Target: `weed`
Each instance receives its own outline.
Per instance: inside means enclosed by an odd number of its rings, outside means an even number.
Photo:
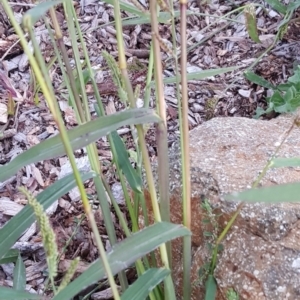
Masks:
[[[226,300],[239,300],[239,296],[238,294],[233,288],[229,288],[226,293]]]
[[[277,86],[275,86],[263,78],[250,71],[245,72],[245,77],[250,81],[256,84],[272,90],[273,93],[272,96],[266,98],[268,106],[266,110],[265,110],[260,107],[257,108],[255,118],[259,118],[261,115],[270,113],[274,111],[277,113],[283,113],[292,112],[296,110],[300,105],[300,66],[297,66],[294,71],[294,74],[290,77],[288,79],[286,83],[280,84]]]
[[[201,205],[204,213],[202,222],[204,227],[207,229],[203,231],[203,233],[206,243],[206,245],[208,249],[209,256],[211,256],[218,236],[219,232],[218,218],[220,215],[215,214],[208,200],[206,198],[202,201]],[[211,272],[210,267],[210,261],[207,261],[198,271],[199,278],[197,282],[195,282],[195,286],[197,284],[201,284],[201,285],[206,281],[209,276]],[[223,250],[223,246],[220,244],[218,248],[220,252],[221,251]]]
[[[213,118],[215,111],[215,109],[219,99],[217,98],[219,97],[212,97],[214,98],[210,98],[206,101],[205,105],[206,119],[209,120]]]

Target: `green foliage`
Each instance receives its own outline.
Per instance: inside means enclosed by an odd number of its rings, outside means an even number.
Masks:
[[[273,85],[260,76],[250,71],[245,72],[245,77],[250,81],[256,84],[264,87],[273,90],[273,95],[266,98],[268,105],[267,109],[265,110],[260,107],[257,108],[254,118],[258,118],[264,114],[267,114],[273,111],[280,113],[294,112],[300,105],[300,66],[297,66],[292,76],[288,78],[287,83],[277,85],[277,87]]]
[[[146,299],[146,298],[156,285],[158,285],[166,276],[170,274],[170,271],[166,269],[156,269],[153,268],[149,269],[136,280],[124,293],[121,297],[121,300],[141,300]]]
[[[203,284],[207,279],[209,274],[210,268],[210,263],[209,261],[205,263],[199,268],[198,273],[198,277],[199,277],[197,281],[196,280],[195,285],[199,284]]]
[[[299,0],[293,1],[289,1],[291,2],[287,5],[282,4],[282,1],[278,0],[266,0],[266,1],[273,9],[282,14],[285,15],[290,12],[292,12],[296,10],[300,6],[300,2]]]
[[[206,290],[205,295],[205,300],[215,300],[216,298],[217,288],[217,284],[215,279],[213,275],[209,275],[205,286]]]
[[[286,14],[287,10],[287,7],[284,5],[278,0],[266,0],[266,1],[272,8],[280,13],[285,14]]]
[[[42,296],[40,295],[32,294],[24,291],[20,291],[5,287],[0,286],[0,299],[11,300],[29,300],[42,299]]]
[[[216,241],[218,237],[219,227],[217,218],[219,216],[215,214],[210,204],[207,199],[204,199],[201,204],[203,211],[204,211],[202,223],[212,229],[209,231],[204,231],[203,234],[206,240],[206,245],[210,254],[211,254],[216,246]],[[213,275],[213,271],[211,267],[211,262],[207,261],[202,265],[198,271],[199,279],[196,283],[203,284],[205,281],[205,299],[210,299],[214,300],[215,298],[217,286]],[[223,245],[219,244],[217,246],[217,252],[223,251]]]
[[[270,167],[273,168],[290,167],[296,167],[300,166],[300,158],[298,157],[295,157],[291,158],[274,158],[271,163]]]
[[[131,236],[112,247],[112,250],[107,255],[108,260],[113,274],[117,273],[121,270],[128,268],[139,258],[144,256],[164,242],[186,235],[190,235],[189,230],[182,226],[165,222],[159,222],[131,235]],[[72,298],[74,296],[84,288],[105,277],[106,274],[101,259],[98,259],[84,272],[53,298],[53,300],[68,299]]]
[[[289,12],[294,11],[300,7],[300,1],[298,0],[294,1],[292,1],[288,4],[287,8],[287,12]],[[268,0],[270,1],[272,0]]]
[[[133,25],[144,24],[148,24],[152,21],[150,19],[150,15],[149,11],[143,11],[139,9],[133,5],[125,2],[126,1],[120,1],[120,8],[134,15],[136,15],[128,20],[126,20],[122,21],[123,25]],[[165,23],[169,24],[172,18],[172,16],[170,12],[160,12],[158,16],[158,19],[159,23]],[[112,0],[103,0],[103,2],[113,5],[114,5],[114,1]],[[180,11],[174,11],[174,17],[177,18],[180,16]],[[187,11],[187,15],[192,14],[194,13],[190,11]]]
[[[230,200],[239,201],[243,201],[251,203],[257,202],[276,203],[291,202],[298,203],[299,201],[300,187],[300,183],[289,183],[287,184],[277,185],[275,186],[265,187],[257,189],[251,189],[225,196],[225,199]]]
[[[217,238],[219,227],[217,219],[218,217],[214,212],[210,204],[207,199],[204,199],[201,204],[202,208],[204,211],[204,217],[202,221],[202,223],[207,227],[212,229],[208,231],[204,231],[203,234],[206,237],[210,237],[210,243],[209,243],[212,247],[212,245]]]
[[[101,137],[106,135],[120,127],[126,125],[153,122],[157,122],[160,120],[154,111],[146,109],[129,109],[124,111],[96,119],[79,126],[68,131],[68,137],[73,150],[79,149],[88,145],[95,141]],[[0,180],[2,181],[7,179],[16,173],[20,169],[28,164],[38,162],[43,160],[57,157],[66,153],[65,148],[61,141],[61,135],[59,134],[42,142],[19,155],[9,163],[0,167]]]
[[[0,254],[1,259],[0,260],[0,265],[2,264],[6,264],[12,262],[16,262],[18,258],[19,254],[19,250],[15,249],[10,249],[3,255],[1,256]],[[2,244],[3,243],[0,243],[0,248]],[[0,230],[0,234],[1,236],[1,232]]]
[[[54,1],[48,1],[40,3],[34,7],[28,10],[24,15],[22,21],[24,27],[30,27],[32,26],[49,11],[49,9],[54,7],[57,5],[62,3],[66,1],[67,0],[56,0]]]
[[[25,266],[20,254],[19,254],[15,265],[13,277],[13,288],[18,291],[25,291],[26,283],[26,275]]]
[[[226,293],[226,300],[239,300],[239,296],[238,294],[233,288],[229,288]]]
[[[23,19],[23,29],[28,31],[29,39],[26,38],[6,0],[2,0],[3,6],[19,38],[25,53],[28,57],[35,80],[37,104],[41,92],[46,101],[60,132],[57,136],[50,138],[27,150],[5,165],[0,167],[0,181],[4,181],[14,175],[25,166],[67,154],[73,169],[73,173],[55,182],[35,197],[25,191],[30,203],[26,206],[0,229],[0,263],[15,262],[13,289],[0,287],[0,299],[37,299],[41,297],[24,292],[26,280],[25,267],[20,253],[11,248],[21,235],[38,219],[46,252],[50,277],[55,299],[70,299],[89,285],[107,277],[113,291],[115,287],[114,275],[118,274],[123,293],[121,299],[142,299],[150,295],[151,299],[162,299],[157,287],[163,280],[166,295],[174,295],[166,299],[175,299],[175,293],[169,269],[167,269],[168,259],[164,244],[172,239],[184,236],[190,236],[190,231],[182,226],[160,221],[159,211],[154,211],[157,223],[133,234],[128,227],[118,206],[114,207],[127,238],[118,244],[111,238],[115,233],[113,224],[110,229],[105,220],[111,213],[105,193],[109,194],[109,188],[101,171],[95,141],[108,135],[111,148],[116,148],[114,157],[119,174],[124,174],[132,190],[141,197],[142,180],[132,166],[128,157],[128,153],[122,140],[116,133],[117,128],[128,125],[132,126],[147,123],[158,123],[162,120],[154,111],[146,109],[128,109],[105,117],[103,107],[83,37],[72,2],[63,0],[41,2],[26,12]],[[54,277],[57,272],[57,262],[58,256],[55,237],[45,212],[55,201],[78,185],[84,209],[93,231],[95,241],[101,258],[97,260],[75,280],[70,283],[79,259],[77,258],[72,262],[58,289],[54,284]],[[68,95],[80,125],[67,132],[58,107],[49,73],[51,66],[59,67],[64,77],[61,87],[68,89]],[[101,205],[107,233],[113,250],[105,252],[83,184],[88,179],[94,179],[98,200],[107,204],[107,210]],[[38,20],[44,20],[51,36],[56,36],[52,40],[56,55],[47,69],[43,56],[35,37],[33,27]],[[139,95],[138,87],[133,95],[128,85],[129,79],[121,71],[114,58],[105,51],[103,55],[108,64],[119,93],[119,98],[125,103]],[[113,5],[115,10],[118,5],[126,11],[137,16],[122,23],[140,24],[153,22],[150,12],[122,1],[103,0]],[[85,174],[78,173],[72,150],[87,147],[88,156],[93,171]],[[72,46],[73,53],[66,51],[56,17],[55,10],[58,3],[64,15]],[[98,107],[101,112],[95,120],[91,121],[85,86],[89,81],[94,89]],[[155,269],[151,268],[144,257],[159,246],[165,268]],[[200,79],[235,70],[237,66],[223,69],[208,70],[187,75],[189,80]],[[139,277],[127,290],[127,283],[121,272],[135,263]],[[161,23],[171,23],[172,18],[178,17],[184,10],[159,13],[156,19]],[[216,283],[212,275],[208,275],[207,292],[211,297],[215,293]],[[146,151],[145,142],[135,151],[131,151],[131,156],[140,162],[140,152]],[[166,78],[165,83],[173,83],[182,76]],[[75,66],[73,70],[70,65],[69,54],[73,55]],[[132,133],[134,139],[143,140],[143,134]],[[115,24],[120,24],[121,19],[115,11]],[[117,41],[122,35],[122,29],[117,27]],[[214,238],[215,234],[207,231],[206,235],[210,238]],[[136,222],[138,215],[131,217],[131,223]],[[32,41],[33,50],[28,47],[28,40]],[[148,76],[147,83],[151,82],[153,76]],[[120,299],[117,291],[114,295],[115,299]],[[51,29],[49,23],[48,18],[51,18]],[[185,291],[191,286],[186,284]],[[126,55],[119,53],[119,58]],[[186,43],[181,46],[186,48]],[[137,126],[137,130],[143,126]],[[173,51],[177,50],[175,45]],[[42,19],[47,15],[47,19]]]
[[[190,80],[202,80],[207,78],[211,76],[214,76],[222,74],[236,70],[240,68],[239,66],[234,66],[236,67],[231,67],[215,69],[210,69],[197,72],[194,72],[187,74],[187,79]],[[172,76],[165,79],[164,78],[164,83],[168,84],[172,83],[176,83],[177,80],[181,80],[181,76]],[[154,84],[154,83],[155,82],[151,83]]]
[[[116,157],[115,159],[120,169],[121,169],[125,176],[129,184],[133,191],[140,193],[142,192],[142,181],[141,177],[137,174],[137,172],[133,167],[130,162],[127,150],[122,140],[117,133],[118,132],[112,132],[111,135],[116,151]]]
[[[278,0],[266,0],[266,1],[273,9],[282,14],[285,15],[290,12],[292,12],[299,8],[300,4],[300,1],[298,0],[292,1],[287,5],[282,4],[282,1]]]
[[[0,263],[6,263],[11,261],[15,261],[18,256],[18,251],[13,249],[9,250],[15,243],[25,230],[29,228],[35,221],[34,215],[33,211],[31,207],[27,205],[16,215],[7,222],[0,230]],[[36,197],[39,203],[43,206],[44,210],[48,209],[56,200],[72,189],[76,186],[75,180],[73,174],[71,174],[57,181],[47,188]],[[93,171],[82,175],[82,180],[85,181],[91,178],[96,175]]]

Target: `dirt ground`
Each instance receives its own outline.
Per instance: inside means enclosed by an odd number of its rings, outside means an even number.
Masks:
[[[261,43],[255,43],[249,38],[244,22],[244,16],[238,12],[229,16],[236,21],[222,20],[209,16],[222,16],[249,2],[243,0],[235,1],[209,0],[211,1],[188,1],[188,8],[191,12],[203,15],[189,15],[187,27],[188,47],[188,72],[233,66],[241,66],[236,71],[198,81],[194,80],[188,83],[189,102],[189,120],[191,129],[214,117],[240,116],[252,118],[258,106],[266,109],[266,100],[267,90],[249,82],[244,78],[243,73],[274,41],[282,16],[271,10],[267,13],[263,10],[257,7],[256,13]],[[0,95],[1,103],[8,104],[8,90],[16,101],[15,115],[1,121],[3,134],[0,138],[0,163],[5,164],[17,155],[43,140],[57,133],[57,127],[44,101],[43,96],[39,94],[40,103],[35,105],[35,95],[29,65],[8,18],[0,4]],[[104,49],[117,59],[116,40],[114,26],[107,23],[114,21],[112,6],[95,0],[89,0],[78,2],[74,1],[79,22],[84,35],[92,65],[97,70],[96,74],[99,90],[105,106],[112,105],[117,111],[124,108],[124,104],[119,99],[108,67],[101,53]],[[56,233],[61,257],[60,269],[61,275],[67,269],[69,260],[80,255],[83,267],[96,259],[98,255],[80,201],[75,201],[71,195],[67,195],[58,201],[58,206],[51,216],[51,223]],[[299,59],[299,24],[295,21],[289,25],[285,34],[259,62],[254,69],[257,73],[274,84],[285,82],[292,72],[293,66]],[[5,197],[18,204],[25,204],[25,198],[16,190],[21,185],[25,186],[36,195],[56,180],[61,174],[63,167],[68,161],[65,157],[31,165],[18,172],[14,177],[0,184],[0,200]],[[151,37],[151,28],[149,24],[124,26],[124,38],[130,74],[133,86],[141,85],[140,99],[143,99]],[[39,234],[37,230],[21,241],[30,245],[22,253],[26,266],[28,287],[37,292],[45,288],[45,278],[43,272],[45,268],[45,256],[40,244]],[[67,91],[61,84],[63,79],[59,68],[54,64],[49,70],[67,129],[77,125],[73,111],[67,104],[68,98]],[[176,92],[174,85],[165,85],[165,96],[167,107],[169,143],[178,138],[179,132]],[[119,188],[111,163],[111,153],[106,139],[101,139],[97,143],[103,170],[116,194]],[[54,55],[54,51],[50,43],[47,31],[42,21],[38,21],[34,29],[46,62],[50,62]],[[31,0],[11,0],[11,4],[16,17],[20,19],[25,12],[33,6],[35,2]],[[58,7],[57,12],[61,27],[65,35],[64,41],[72,62],[72,50],[62,9]],[[162,51],[165,78],[174,75],[174,60],[169,54]],[[12,281],[12,266],[0,267],[0,285],[10,285]],[[148,147],[151,157],[156,157],[156,144],[153,130],[151,127],[147,135]],[[96,218],[106,249],[110,248],[102,216],[96,212]],[[168,44],[171,40],[171,24],[160,24],[160,35]],[[87,189],[93,208],[97,209],[98,205],[93,184],[89,182]],[[127,145],[129,149],[134,146],[127,128],[118,131],[128,141]],[[90,83],[86,85],[93,116],[95,112],[92,107],[95,102]],[[12,216],[0,209],[0,227]],[[118,239],[123,239],[124,235],[119,224],[115,221]],[[78,159],[85,156],[84,151],[75,151]],[[151,95],[150,107],[155,107],[155,97]],[[148,2],[141,1],[141,5],[147,8]],[[256,0],[255,3],[266,5],[264,1]],[[123,17],[129,17],[128,13],[123,12]],[[292,18],[298,19],[298,11]],[[179,21],[176,30],[179,36]],[[125,210],[125,205],[121,203],[121,208]],[[273,114],[267,118],[277,117]]]

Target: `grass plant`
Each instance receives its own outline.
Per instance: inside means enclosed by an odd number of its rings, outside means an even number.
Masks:
[[[116,0],[103,0],[107,3],[113,5],[115,19],[113,23],[116,31],[118,54],[116,61],[109,53],[103,53],[118,89],[118,96],[125,106],[124,111],[107,113],[103,104],[87,49],[72,2],[67,0],[59,0],[37,3],[23,15],[22,27],[18,24],[8,0],[1,0],[2,5],[11,22],[30,63],[34,83],[36,106],[44,100],[59,130],[59,135],[46,140],[26,151],[0,168],[0,181],[4,181],[14,175],[25,166],[49,159],[66,155],[70,161],[73,173],[55,182],[35,197],[23,189],[30,203],[0,229],[0,263],[15,262],[15,279],[13,288],[0,287],[0,294],[6,299],[40,299],[39,295],[28,294],[25,290],[24,281],[26,277],[24,265],[20,254],[11,248],[23,232],[35,222],[36,218],[43,224],[49,224],[45,211],[59,198],[76,186],[79,188],[82,204],[94,236],[99,254],[99,258],[75,280],[70,281],[79,259],[76,258],[59,286],[54,279],[58,254],[47,250],[53,247],[54,236],[51,230],[42,230],[44,245],[51,270],[49,274],[53,300],[71,299],[88,286],[105,278],[112,289],[114,299],[129,299],[173,300],[177,298],[172,275],[172,260],[169,241],[183,236],[183,264],[184,276],[182,290],[183,299],[187,300],[191,298],[190,272],[191,268],[191,198],[188,113],[188,80],[204,78],[235,70],[237,67],[209,70],[187,74],[187,55],[196,45],[187,48],[187,16],[192,13],[187,10],[187,0],[180,0],[179,11],[174,11],[174,2],[150,1],[150,10],[145,10],[138,5],[130,4]],[[164,96],[164,84],[175,83],[178,103],[181,146],[183,215],[182,226],[170,223],[169,167],[168,156],[166,107]],[[123,40],[123,25],[151,24],[152,38],[144,98],[144,107],[136,108],[138,90],[134,90],[130,81]],[[111,191],[98,156],[96,141],[105,135],[108,139],[113,157],[117,177],[121,183],[130,219],[127,223]],[[63,86],[68,91],[69,103],[76,115],[78,126],[70,130],[66,129],[58,103],[58,96],[53,87],[48,71],[54,64],[59,68],[63,79]],[[93,180],[112,250],[106,253],[95,219],[94,212],[89,202],[84,184],[88,180]],[[208,266],[206,285],[207,291],[205,299],[214,300],[217,286],[214,274],[219,246],[239,212],[241,204],[235,216],[219,237],[214,236],[214,248],[211,262]],[[145,124],[155,124],[158,150],[158,168],[159,182],[156,190],[145,138]],[[55,54],[50,64],[46,64],[35,36],[34,27],[38,20],[45,23]],[[117,133],[117,129],[123,126],[130,126],[132,135],[136,148],[136,169],[131,164],[126,146]],[[63,40],[63,35],[56,16],[57,6],[63,11],[72,47],[73,68]],[[85,173],[79,172],[75,160],[74,151],[86,147],[92,171]],[[142,170],[145,170],[147,184],[151,198],[151,204],[155,222],[150,226],[147,221],[147,214],[143,189]],[[172,49],[167,48],[159,34],[158,23],[169,23],[173,34]],[[162,51],[168,52],[170,57],[167,63],[174,63],[176,76],[163,79]],[[111,202],[126,237],[123,241],[118,243],[109,203]],[[92,120],[86,88],[88,81],[93,88],[97,118]],[[249,34],[253,39],[257,39],[252,17],[253,6],[239,7],[235,12],[247,9]],[[129,286],[125,270],[134,265],[138,279]],[[138,224],[138,211],[141,206],[144,212],[145,228],[140,230]],[[180,17],[180,50],[177,49],[175,22]],[[160,264],[148,259],[155,249],[159,249]],[[151,95],[155,98],[157,111],[148,108]],[[121,19],[121,9],[130,12],[134,17]],[[33,55],[26,38],[27,33],[35,50]],[[222,17],[214,16],[219,20],[229,18],[232,12]],[[232,292],[227,299],[239,299]],[[290,10],[286,10],[287,20],[291,19]],[[120,283],[121,293],[116,285]],[[271,167],[270,161],[265,168]]]

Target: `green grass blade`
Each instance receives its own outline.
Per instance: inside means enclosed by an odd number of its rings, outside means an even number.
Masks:
[[[122,21],[122,26],[133,25],[146,24],[150,24],[151,22],[150,17],[149,15],[143,16],[125,20]],[[169,12],[160,12],[158,19],[159,23],[165,24],[169,24],[171,21],[171,16]],[[175,11],[174,13],[174,17],[177,18],[179,17],[180,13],[180,11]],[[192,15],[195,14],[191,11],[187,11],[187,15]]]
[[[150,17],[148,16],[144,16],[146,17],[139,17],[133,18],[126,20],[122,21],[122,26],[135,25],[148,24],[152,21],[150,21]]]
[[[108,116],[100,117],[68,131],[68,137],[74,150],[84,147],[115,130],[122,126],[128,125],[149,123],[153,122],[157,122],[160,120],[156,113],[152,110],[146,109],[130,109]],[[54,158],[65,154],[65,150],[60,134],[42,142],[19,155],[6,165],[0,167],[0,181],[3,181],[9,178],[15,174],[23,167],[29,164],[38,162],[44,160]]]
[[[206,287],[205,296],[205,300],[215,300],[216,298],[217,288],[217,284],[215,279],[213,275],[209,275],[205,285]]]
[[[233,71],[241,67],[237,66],[234,66],[236,67],[231,67],[216,69],[205,70],[197,72],[190,73],[187,75],[187,79],[190,80],[201,80],[211,76],[214,76],[219,75],[224,73]],[[176,76],[172,76],[174,77],[169,77],[164,79],[164,83],[168,84],[175,83],[176,83]],[[179,76],[179,80],[181,80],[181,76],[177,75]],[[151,83],[154,85],[154,82]]]
[[[2,264],[6,264],[12,262],[16,262],[18,258],[19,254],[19,250],[15,249],[11,249],[9,250],[4,254],[0,260],[0,265]],[[1,246],[1,241],[0,244]]]
[[[127,25],[148,24],[150,23],[150,12],[146,11],[144,12],[132,5],[122,1],[120,1],[120,9],[136,15],[140,17],[141,18],[134,18],[131,20],[126,20],[122,22],[123,26]],[[172,17],[170,13],[168,12],[160,12],[158,16],[158,22],[161,23],[170,23]],[[174,18],[178,18],[180,15],[180,11],[178,10],[174,12]],[[113,5],[114,5],[114,1],[112,0],[103,0],[103,2]],[[191,15],[194,14],[192,11],[187,11],[187,15]]]
[[[15,265],[13,276],[13,286],[14,290],[23,291],[25,290],[26,284],[26,272],[24,263],[22,257],[19,255]]]
[[[226,300],[239,300],[239,296],[238,294],[233,288],[229,288],[226,293]]]
[[[4,257],[9,250],[14,244],[20,236],[26,229],[30,227],[32,223],[36,220],[32,209],[28,204],[16,215],[7,222],[0,230],[0,258]],[[57,181],[38,195],[37,198],[38,202],[44,206],[44,210],[48,209],[55,201],[76,186],[76,183],[73,174],[70,174],[61,179]],[[82,180],[85,181],[95,176],[95,172],[90,172],[81,175]]]
[[[256,189],[252,189],[237,193],[234,193],[230,195],[226,195],[225,198],[227,200],[242,201],[249,202],[253,203],[254,202],[280,203],[287,202],[300,202],[300,183],[288,183],[290,184],[285,184],[267,187]]]
[[[146,299],[146,298],[149,294],[166,276],[170,274],[170,270],[161,268],[159,269],[151,268],[153,269],[149,269],[136,280],[124,293],[121,297],[121,300],[141,300]]]
[[[166,242],[172,239],[186,235],[190,235],[190,231],[181,225],[173,224],[164,222],[160,222],[146,228],[134,234],[112,247],[112,250],[108,253],[107,258],[113,274],[125,269],[132,265],[137,259],[142,257],[156,248],[161,244]],[[70,299],[78,293],[84,288],[105,277],[105,271],[102,262],[98,259],[82,274],[71,283],[63,290],[53,298],[53,300]]]
[[[244,72],[244,75],[247,80],[251,81],[251,82],[263,87],[274,90],[276,87],[267,81],[267,80],[251,71],[248,71]]]
[[[112,132],[111,134],[117,156],[116,158],[118,165],[124,174],[131,188],[136,192],[141,193],[142,181],[141,177],[139,177],[136,171],[131,164],[129,158],[128,153],[122,140],[117,133],[118,132]]]
[[[283,14],[286,14],[287,10],[287,7],[284,5],[278,0],[266,0],[267,3],[275,10]]]
[[[287,7],[286,11],[288,12],[286,13],[294,11],[298,9],[300,5],[300,1],[298,0],[296,1],[290,2]],[[279,3],[282,5],[280,2]]]
[[[151,12],[147,11],[144,12],[135,7],[135,6],[122,1],[120,1],[120,6],[121,10],[126,11],[132,14],[139,16],[139,18],[133,18],[130,20],[122,20],[122,24],[123,26],[127,25],[148,24],[151,22],[150,19],[150,13]],[[172,17],[170,13],[171,12],[160,12],[158,16],[158,22],[161,23],[170,23]],[[181,11],[178,10],[174,11],[174,18],[178,18],[180,16],[180,12]],[[113,0],[103,0],[105,3],[113,5]],[[196,14],[193,11],[187,10],[187,15],[192,15]]]
[[[6,287],[4,287],[0,286],[0,299],[11,300],[29,300],[42,299],[42,296],[40,295],[33,294],[26,292],[21,291],[17,291],[13,289]]]
[[[275,158],[273,159],[270,167],[274,168],[289,167],[293,167],[300,166],[300,158],[298,157],[295,157],[291,158]]]
[[[120,3],[120,9],[133,14],[140,16],[145,16],[146,14],[134,6],[123,1],[119,1]],[[114,5],[114,1],[112,0],[101,0],[105,3],[112,5]]]
[[[299,84],[300,80],[300,72],[299,65],[296,69],[295,71],[294,69],[294,74],[290,77],[288,78],[288,82],[290,82],[296,84],[294,85]]]
[[[23,24],[29,21],[32,26],[41,18],[46,14],[49,9],[57,5],[62,3],[67,0],[56,0],[54,1],[50,1],[42,2],[38,4],[34,7],[30,9],[24,14],[23,19]]]

